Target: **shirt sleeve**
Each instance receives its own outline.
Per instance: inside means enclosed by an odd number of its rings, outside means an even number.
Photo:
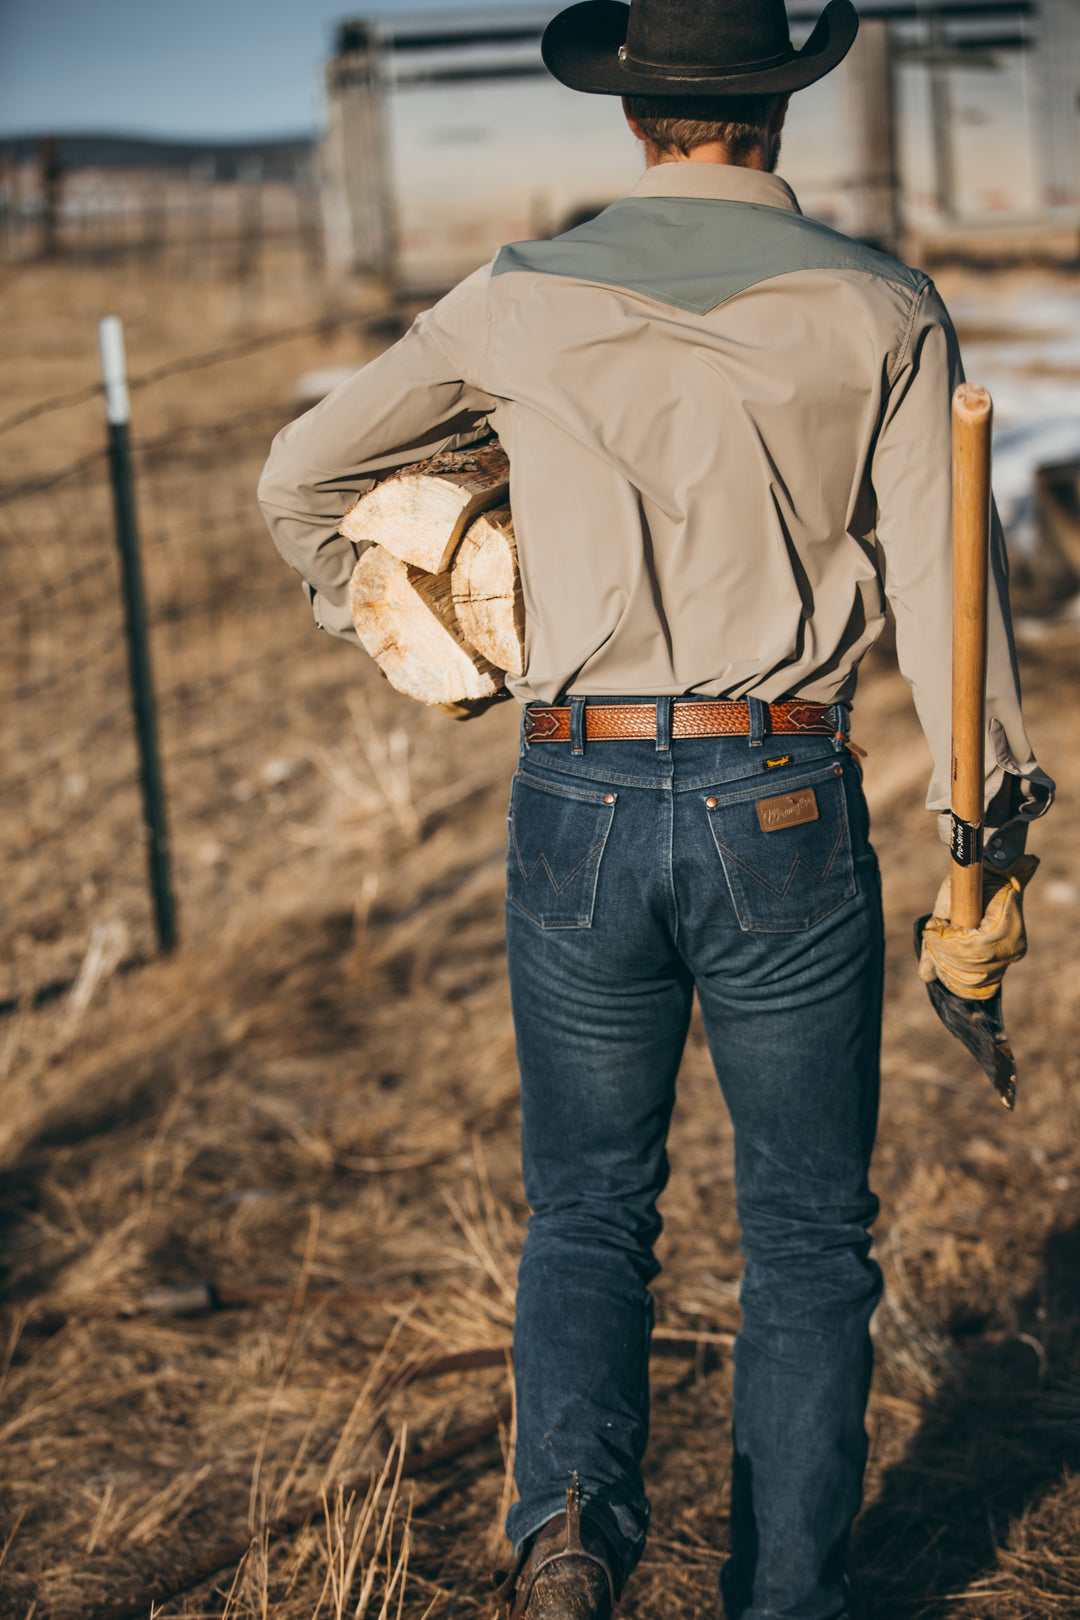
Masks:
[[[872,479],[877,505],[877,546],[885,591],[895,615],[899,667],[911,687],[918,716],[932,752],[934,767],[926,803],[935,812],[949,809],[951,758],[951,631],[952,615],[951,398],[963,375],[956,333],[934,287],[928,283],[917,298],[908,335],[891,380],[872,462]],[[1024,725],[1008,595],[1008,559],[1000,520],[994,506],[991,516],[985,757],[986,773],[985,804],[999,806],[1007,794],[1013,817],[1029,820],[1046,810],[1055,786],[1037,764]],[[1001,791],[1010,776],[1017,784]]]
[[[355,545],[339,533],[340,518],[358,497],[394,468],[476,442],[489,431],[488,415],[497,402],[460,372],[476,374],[482,364],[486,340],[486,267],[465,280],[432,309],[420,315],[403,338],[332,391],[323,401],[277,434],[259,482],[258,498],[277,550],[303,580],[319,626],[339,638],[356,641],[347,603],[347,586],[358,553]]]

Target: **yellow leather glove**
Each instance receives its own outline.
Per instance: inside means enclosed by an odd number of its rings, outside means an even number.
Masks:
[[[1004,869],[983,871],[983,919],[975,930],[953,926],[948,920],[951,907],[951,887],[948,875],[940,886],[932,915],[924,928],[918,975],[925,983],[938,979],[950,992],[967,999],[988,1000],[998,989],[1007,967],[1025,955],[1027,946],[1022,910],[1022,893],[1040,863],[1036,856],[1022,855]]]

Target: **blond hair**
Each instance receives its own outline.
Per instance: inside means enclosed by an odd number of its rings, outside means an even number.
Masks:
[[[767,147],[772,134],[771,125],[781,98],[778,94],[711,97],[629,96],[626,106],[648,142],[662,151],[676,151],[686,158],[695,147],[718,142],[724,146],[733,162],[738,163],[758,147]]]

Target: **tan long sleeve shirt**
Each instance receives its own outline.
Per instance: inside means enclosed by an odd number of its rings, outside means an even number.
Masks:
[[[632,194],[558,240],[510,245],[418,319],[403,338],[276,437],[259,494],[277,548],[310,586],[318,622],[333,634],[352,637],[345,592],[356,551],[337,531],[344,508],[390,468],[496,431],[510,458],[512,504],[526,608],[525,673],[509,683],[519,699],[551,701],[564,692],[586,695],[694,694],[851,701],[859,660],[882,630],[887,597],[895,613],[899,660],[936,762],[927,805],[942,810],[949,801],[951,583],[950,394],[962,375],[954,330],[926,276],[805,218],[781,178],[739,167],[677,161],[650,168]],[[1009,618],[1005,548],[995,520],[989,635],[987,799],[1010,773],[1045,801],[1047,786],[1024,731]]]

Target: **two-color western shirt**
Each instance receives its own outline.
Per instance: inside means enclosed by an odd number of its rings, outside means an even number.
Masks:
[[[697,695],[851,702],[859,660],[879,635],[892,604],[900,668],[910,683],[935,764],[928,805],[940,810],[949,800],[951,596],[950,395],[961,374],[956,335],[927,276],[803,216],[785,182],[755,169],[676,161],[651,167],[631,194],[558,239],[512,244],[419,317],[406,335],[276,437],[259,493],[277,548],[310,586],[318,622],[335,635],[354,637],[345,597],[357,550],[337,532],[343,511],[390,469],[496,432],[511,461],[511,501],[526,613],[524,674],[507,682],[518,699],[550,702],[562,695]],[[989,619],[987,797],[1007,774],[1043,783],[1024,730],[1009,621],[1005,548],[995,520]]]

